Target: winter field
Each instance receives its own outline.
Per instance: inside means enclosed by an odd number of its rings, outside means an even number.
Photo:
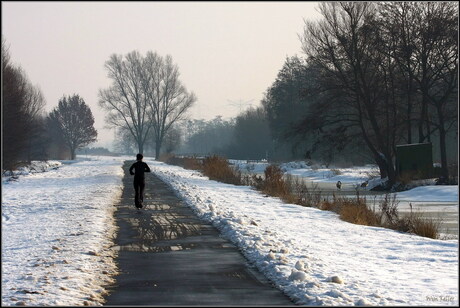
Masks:
[[[24,168],[14,173],[20,177],[12,181],[2,177],[2,305],[80,305],[87,304],[94,305],[100,303],[104,290],[101,286],[112,281],[111,275],[117,271],[113,259],[116,255],[110,249],[115,230],[113,215],[115,209],[114,204],[121,195],[122,158],[101,160],[81,161],[75,163],[51,161],[46,164],[37,163],[31,168]]]
[[[238,246],[247,259],[297,303],[307,305],[398,305],[423,306],[458,305],[458,240],[434,240],[381,228],[355,225],[341,221],[335,213],[283,203],[278,198],[266,197],[247,186],[235,186],[211,181],[197,172],[145,159],[155,173],[170,185],[202,219],[210,222],[219,229],[222,235]],[[99,157],[99,160],[81,161],[69,164],[53,163],[50,167],[60,165],[59,169],[38,173],[24,173],[13,181],[2,180],[2,305],[24,304],[29,305],[101,305],[105,286],[113,280],[112,276],[117,270],[114,261],[117,253],[110,249],[116,228],[113,217],[114,205],[121,194],[122,163],[125,158]],[[449,191],[439,192],[444,187],[427,186],[420,188],[416,195],[435,196],[455,195]],[[458,191],[455,198],[458,212]]]

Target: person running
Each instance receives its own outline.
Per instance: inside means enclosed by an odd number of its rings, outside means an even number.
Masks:
[[[146,163],[142,161],[143,155],[139,153],[136,157],[137,161],[130,167],[129,171],[131,175],[134,175],[134,183],[133,181],[135,192],[135,204],[136,208],[141,209],[143,206],[143,200],[145,185],[145,177],[144,173],[151,171],[149,167]],[[133,171],[134,168],[134,173]]]

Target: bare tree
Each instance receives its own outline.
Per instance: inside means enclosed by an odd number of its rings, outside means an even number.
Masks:
[[[77,95],[67,97],[63,96],[60,100],[58,105],[49,115],[50,120],[55,123],[71,153],[71,159],[75,159],[76,155],[76,150],[89,144],[97,140],[97,132],[94,127],[94,118],[91,111],[82,98]]]
[[[39,88],[31,84],[24,70],[19,67],[12,64],[10,54],[4,38],[2,36],[2,113],[3,135],[2,141],[3,159],[4,167],[8,169],[14,168],[21,161],[29,161],[33,158],[44,158],[44,154],[42,143],[43,139],[42,132],[44,121],[42,121],[42,117],[45,101]],[[36,145],[40,145],[41,150],[39,156],[36,150]]]
[[[130,154],[135,154],[137,144],[135,143],[131,133],[130,131],[123,127],[118,127],[120,128],[116,128],[114,145],[114,149],[119,153],[127,154],[132,155]]]
[[[105,67],[108,71],[108,76],[112,81],[112,85],[107,89],[99,90],[99,105],[108,112],[106,120],[109,126],[126,128],[131,134],[137,144],[139,153],[143,153],[144,149],[144,144],[152,126],[149,116],[149,106],[146,95],[142,88],[144,75],[143,70],[144,69],[142,56],[136,51],[127,54],[123,60],[123,56],[113,54],[105,64]]]
[[[446,136],[449,129],[457,128],[458,120],[458,4],[451,2],[429,2],[419,4],[419,13],[414,21],[418,26],[420,37],[415,46],[415,51],[419,65],[419,70],[415,78],[423,97],[422,101],[434,111],[435,116],[431,119],[427,119],[427,123],[433,126],[439,132],[442,174],[447,180],[448,176],[446,141]],[[426,133],[430,134],[429,126]]]
[[[145,143],[152,129],[154,135],[155,151],[156,157],[159,157],[162,144],[167,133],[175,122],[181,119],[196,100],[194,93],[189,93],[179,80],[179,71],[177,65],[172,64],[172,59],[169,55],[164,58],[153,52],[148,52],[144,59],[136,50],[126,55],[124,60],[122,56],[112,55],[105,65],[113,82],[110,88],[99,91],[100,105],[109,112],[106,120],[110,126],[126,128],[137,142],[139,153],[143,153]]]
[[[324,102],[330,107],[325,109],[326,113],[321,116],[334,125],[344,124],[343,128],[347,129],[347,125],[356,127],[360,130],[361,136],[371,153],[380,170],[382,178],[388,177],[391,184],[395,182],[396,175],[393,163],[395,139],[396,135],[394,131],[399,121],[397,110],[387,90],[390,88],[389,81],[392,68],[387,58],[379,50],[386,47],[378,34],[378,30],[375,26],[375,4],[367,2],[325,2],[320,4],[320,10],[324,18],[318,22],[306,22],[303,35],[301,38],[303,51],[307,54],[309,61],[322,70],[323,90],[332,93],[333,98]]]
[[[158,159],[162,145],[166,136],[174,123],[181,119],[196,100],[194,93],[189,93],[179,79],[179,71],[178,66],[174,64],[170,55],[168,55],[164,58],[160,57],[157,53],[148,52],[145,58],[144,65],[144,93],[148,98],[148,102],[151,109],[150,118],[154,130],[155,146],[155,154]]]

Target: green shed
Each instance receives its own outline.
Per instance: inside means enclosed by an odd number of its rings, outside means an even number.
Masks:
[[[414,144],[396,145],[396,168],[399,175],[410,175],[411,178],[416,179],[425,179],[433,177],[433,168],[432,145],[431,143],[417,143],[419,144]]]

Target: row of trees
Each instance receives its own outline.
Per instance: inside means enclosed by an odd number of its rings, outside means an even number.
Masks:
[[[426,142],[438,135],[443,176],[448,177],[447,145],[445,140],[450,129],[456,129],[458,116],[458,5],[448,2],[405,2],[383,3],[361,2],[327,2],[318,4],[323,19],[314,22],[306,21],[304,31],[300,37],[307,59],[289,58],[273,85],[269,88],[263,103],[267,111],[273,135],[276,141],[287,137],[300,138],[309,148],[308,154],[331,146],[330,151],[340,151],[350,146],[363,145],[380,169],[382,178],[388,176],[390,184],[395,182],[397,176],[394,164],[396,145],[403,143]]]
[[[119,133],[130,136],[135,142],[139,153],[144,153],[144,145],[153,139],[152,143],[155,147],[155,156],[159,157],[162,146],[169,133],[173,133],[173,124],[182,118],[196,100],[194,93],[189,93],[179,79],[179,69],[173,62],[171,56],[162,57],[156,53],[149,51],[144,58],[138,51],[133,51],[124,56],[113,54],[104,65],[112,82],[110,88],[99,90],[99,105],[107,111],[106,121],[110,127],[118,129]]]
[[[211,128],[218,129],[218,123],[207,122],[207,127],[188,139],[187,147],[200,139],[206,152],[218,152],[233,158],[269,158],[273,159],[304,158],[317,158],[327,163],[345,156],[352,162],[374,162],[379,166],[382,177],[388,177],[390,185],[396,181],[395,156],[396,144],[436,142],[435,152],[439,153],[444,177],[448,178],[448,135],[458,138],[458,22],[458,5],[450,2],[387,2],[383,3],[361,2],[326,2],[318,4],[323,19],[314,22],[306,21],[304,30],[300,38],[306,58],[294,57],[287,58],[275,81],[266,91],[261,107],[243,112],[227,126],[228,137],[225,145],[215,143]]]
[[[3,163],[6,168],[11,168],[18,160],[29,160],[36,157],[41,157],[44,155],[42,145],[37,142],[38,137],[43,133],[43,121],[42,112],[45,102],[43,96],[39,87],[32,85],[24,71],[20,67],[13,65],[8,48],[2,36],[2,50],[1,54],[2,62],[2,118],[3,132],[2,137]]]
[[[94,127],[94,120],[91,111],[82,98],[76,95],[61,98],[58,105],[51,113],[47,114],[44,109],[45,101],[41,91],[38,86],[32,85],[23,69],[12,63],[10,54],[4,39],[2,37],[2,122],[3,126],[2,137],[2,169],[11,170],[21,164],[30,162],[32,160],[45,160],[51,158],[65,158],[66,153],[70,153],[70,158],[75,159],[75,150],[97,140],[97,133]]]

